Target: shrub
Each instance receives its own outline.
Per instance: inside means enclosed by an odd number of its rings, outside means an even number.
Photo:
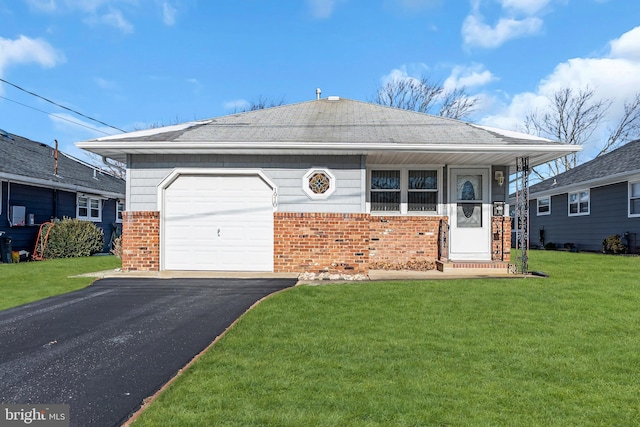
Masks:
[[[605,238],[603,242],[603,253],[612,254],[621,254],[627,252],[627,246],[623,243],[620,234],[615,234],[617,235],[612,235]]]
[[[122,236],[120,236],[114,239],[112,247],[113,246],[110,252],[119,258],[122,259]]]
[[[547,242],[546,244],[545,242],[544,248],[547,250],[556,250],[557,248],[555,243],[551,242]]]
[[[47,244],[44,251],[44,258],[48,259],[59,258],[68,258],[89,256],[102,251],[103,247],[103,232],[91,222],[65,218],[61,221],[56,221],[55,225],[51,230]]]

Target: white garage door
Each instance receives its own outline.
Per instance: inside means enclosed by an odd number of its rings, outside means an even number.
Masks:
[[[181,175],[164,190],[163,239],[164,269],[171,270],[250,271],[273,271],[273,225],[272,188],[258,176],[227,176]]]

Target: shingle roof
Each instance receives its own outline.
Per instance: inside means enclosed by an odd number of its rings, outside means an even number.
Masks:
[[[636,173],[640,173],[640,140],[635,140],[624,145],[612,151],[558,175],[531,186],[529,190],[530,194],[539,193],[544,191],[560,189],[564,187],[572,186],[588,182],[592,184],[597,184],[598,180],[607,181],[615,177],[620,177],[620,180],[624,180],[624,176]]]
[[[37,142],[15,135],[2,132],[0,136],[0,178],[18,181],[22,178],[27,182],[35,183],[53,188],[67,189],[87,192],[92,191],[99,194],[117,195],[124,198],[125,192],[125,181],[109,174],[97,171],[94,179],[94,172],[98,169],[60,152],[58,156],[58,173],[54,175],[54,148],[42,143]]]
[[[290,154],[294,153],[319,154],[371,154],[376,152],[439,153],[461,154],[480,153],[491,156],[508,153],[510,161],[515,159],[515,153],[521,155],[536,154],[536,161],[544,162],[579,149],[538,137],[479,126],[447,118],[336,97],[337,99],[328,98],[230,115],[211,119],[105,137],[79,143],[79,147],[110,157],[122,159],[124,153],[135,154],[189,154],[259,152],[266,154]],[[470,156],[464,161],[474,161]]]

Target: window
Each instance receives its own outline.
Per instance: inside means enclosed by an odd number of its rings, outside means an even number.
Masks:
[[[438,209],[439,183],[438,170],[432,169],[406,168],[402,169],[384,169],[370,171],[370,212],[392,212],[404,214],[411,213],[436,213]]]
[[[309,198],[317,200],[320,199],[328,199],[333,194],[336,189],[336,180],[334,175],[327,169],[311,169],[303,176],[302,183],[302,188]]]
[[[590,194],[589,190],[584,190],[576,192],[569,193],[568,197],[569,201],[569,216],[589,215],[590,211]]]
[[[629,183],[629,217],[640,217],[640,182],[633,183]]]
[[[94,221],[95,222],[101,222],[102,218],[102,199],[96,197],[92,197],[87,195],[78,195],[77,202],[77,217],[78,219]]]
[[[122,214],[125,209],[125,205],[123,200],[117,200],[116,203],[116,222],[118,223],[122,223],[123,219]]]
[[[548,197],[541,197],[537,199],[537,214],[538,216],[545,215],[549,215],[551,212],[551,198],[550,196]]]

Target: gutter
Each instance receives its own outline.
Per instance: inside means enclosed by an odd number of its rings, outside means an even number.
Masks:
[[[0,173],[0,180],[8,181],[15,184],[23,184],[54,189],[71,191],[72,192],[78,192],[99,195],[114,199],[125,199],[125,193],[120,193],[98,190],[98,189],[77,185],[60,183],[53,181],[5,173]]]

